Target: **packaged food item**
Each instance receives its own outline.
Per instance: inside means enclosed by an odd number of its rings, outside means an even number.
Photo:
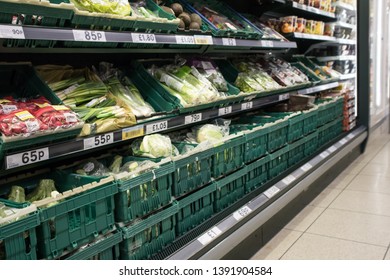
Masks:
[[[325,26],[324,31],[324,35],[328,36],[332,36],[333,38],[334,34],[335,26],[333,23],[326,23]]]
[[[306,22],[305,33],[310,34],[314,34],[315,22],[314,20],[307,20]]]
[[[78,117],[76,113],[72,111],[68,107],[61,105],[49,105],[41,108],[33,113],[35,117],[48,126],[49,128],[54,130],[60,128],[70,128],[82,123],[82,122]]]
[[[16,110],[9,114],[0,116],[0,132],[4,135],[8,137],[13,136],[22,136],[27,137],[36,133],[40,131],[45,131],[49,129],[49,126],[43,123],[28,111],[21,109],[20,110]]]
[[[297,17],[295,16],[287,16],[289,17],[285,17],[281,18],[281,32],[284,33],[291,33],[296,31],[297,25]]]
[[[325,28],[324,22],[320,21],[316,21],[315,24],[314,30],[314,34],[319,35],[323,35],[324,33],[324,26]]]
[[[297,18],[297,25],[296,32],[303,33],[305,32],[306,24],[306,19],[302,18]]]

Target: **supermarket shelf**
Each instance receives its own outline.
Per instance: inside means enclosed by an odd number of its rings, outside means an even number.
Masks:
[[[287,176],[244,205],[241,205],[236,211],[229,215],[224,219],[207,230],[201,233],[193,240],[169,256],[168,259],[172,260],[195,259],[220,259],[237,246],[274,215],[295,198],[304,190],[308,188],[315,180],[326,172],[340,160],[357,147],[366,139],[367,135],[366,127],[359,127],[344,137],[339,141],[309,161],[292,172]]]
[[[132,32],[121,32],[105,31],[55,28],[41,27],[6,25],[0,25],[0,38],[9,39],[36,40],[71,41],[94,43],[128,43],[158,45],[171,45],[186,46],[193,45],[200,46],[209,45],[223,46],[231,48],[244,47],[252,47],[268,49],[279,48],[297,48],[296,42],[287,42],[260,40],[250,40],[230,38],[218,38],[208,35],[191,35],[169,34],[138,33]],[[177,52],[177,49],[171,49],[170,52]]]
[[[336,18],[336,17],[335,13],[327,12],[314,7],[309,6],[297,3],[298,2],[290,2],[293,8],[300,10],[306,11],[313,14],[327,17],[332,18]]]
[[[332,83],[326,84],[313,87],[305,89],[299,90],[298,89],[298,94],[302,94],[305,95],[319,92],[335,88],[339,86],[339,84],[338,82],[334,82]]]
[[[82,152],[95,150],[110,145],[149,134],[177,129],[193,124],[217,118],[223,116],[235,114],[277,103],[289,99],[290,93],[282,93],[284,94],[273,95],[255,99],[249,96],[247,100],[230,106],[200,111],[195,113],[168,118],[162,120],[154,121],[115,131],[90,137],[73,139],[68,141],[62,142],[26,150],[15,153],[9,154],[4,157],[4,169],[9,170],[45,162],[49,160]]]
[[[350,56],[331,56],[321,57],[317,57],[317,60],[322,62],[335,61],[343,61],[356,60],[356,56],[352,55]]]
[[[338,2],[332,3],[333,6],[337,8],[341,8],[350,12],[356,12],[356,8],[353,5],[345,3],[341,1],[336,1]]]
[[[343,75],[340,77],[340,81],[348,80],[351,79],[355,79],[356,77],[356,73],[350,73],[352,74],[347,74]]]
[[[356,29],[356,25],[355,24],[351,24],[339,21],[337,22],[335,22],[335,26],[344,27],[342,28]]]
[[[340,44],[351,45],[356,45],[357,43],[356,39],[336,39],[336,42]]]
[[[336,41],[336,39],[335,37],[320,35],[309,34],[303,33],[292,33],[287,35],[288,38],[300,39],[311,40],[328,41],[332,42]]]

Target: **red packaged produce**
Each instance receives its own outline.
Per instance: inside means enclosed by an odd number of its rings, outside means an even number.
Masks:
[[[41,108],[33,112],[34,116],[40,120],[43,123],[49,126],[50,129],[67,128],[73,127],[81,122],[76,113],[72,111],[67,107],[62,105],[50,105]]]
[[[8,137],[13,136],[29,136],[36,133],[36,132],[48,130],[48,126],[44,124],[35,117],[28,111],[21,109],[13,112],[9,114],[0,116],[0,132],[4,135]]]
[[[24,102],[24,107],[21,107],[25,109],[26,109],[31,112],[33,112],[40,109],[41,108],[46,106],[51,105],[50,101],[44,97],[42,96],[39,97],[34,99],[29,100],[26,102]]]

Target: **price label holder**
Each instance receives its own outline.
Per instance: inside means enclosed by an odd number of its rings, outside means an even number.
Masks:
[[[320,156],[323,160],[324,159],[329,156],[329,153],[326,151],[325,151],[321,153]]]
[[[76,41],[96,42],[107,42],[106,38],[105,33],[104,31],[100,31],[84,30],[73,30],[73,34],[75,42]]]
[[[354,135],[353,134],[350,134],[346,137],[350,139],[354,138]]]
[[[218,116],[221,116],[226,115],[232,113],[232,106],[227,106],[229,107],[219,108],[218,112]]]
[[[305,172],[306,172],[313,168],[313,166],[311,164],[307,163],[300,168]]]
[[[234,219],[238,221],[245,217],[246,216],[250,213],[252,212],[252,208],[251,210],[248,206],[245,206],[243,207],[237,211],[233,213],[233,215]]]
[[[163,131],[168,129],[168,121],[160,121],[162,122],[158,122],[146,125],[146,134],[150,134]]]
[[[88,138],[83,140],[84,146],[84,150],[86,150],[98,147],[103,146],[114,143],[114,134],[112,133],[106,133],[108,134],[96,135],[98,136]]]
[[[146,43],[153,44],[157,43],[155,35],[151,33],[132,33],[131,35],[133,43]]]
[[[180,44],[191,45],[195,44],[195,40],[194,36],[178,35],[175,36],[177,44]]]
[[[225,46],[236,46],[237,44],[236,39],[232,38],[222,38],[222,44]]]
[[[278,187],[274,186],[273,186],[267,190],[263,193],[266,197],[270,199],[271,198],[279,192],[280,192],[280,189]]]
[[[204,234],[200,237],[198,239],[199,242],[204,246],[211,242],[213,240],[217,237],[222,234],[222,231],[217,227],[213,227],[213,228],[209,230]]]
[[[241,110],[248,110],[253,108],[253,102],[245,102],[247,103],[242,103],[241,106]]]
[[[261,41],[261,43],[260,43],[262,47],[273,48],[274,46],[274,42],[272,41]]]
[[[44,161],[49,159],[49,148],[47,147],[35,150],[20,153],[12,155],[6,157],[6,169],[10,169],[26,165],[33,164],[39,162]]]
[[[122,140],[126,140],[135,138],[144,135],[144,129],[143,125],[140,125],[140,126],[125,128],[126,129],[122,129]]]
[[[1,25],[0,28],[0,38],[17,39],[25,39],[25,34],[23,28],[23,27],[15,25],[9,26],[5,25]]]
[[[295,181],[297,179],[292,175],[290,175],[286,177],[281,181],[286,185],[288,185]]]
[[[212,36],[206,35],[194,35],[195,43],[199,45],[213,45],[213,41]]]
[[[280,95],[279,96],[279,101],[288,100],[290,96],[288,95],[290,94],[282,94]]]
[[[185,124],[190,124],[202,121],[202,113],[196,113],[198,114],[194,114],[187,116],[185,116]]]
[[[327,150],[331,153],[332,153],[336,151],[338,149],[334,146],[332,146]]]

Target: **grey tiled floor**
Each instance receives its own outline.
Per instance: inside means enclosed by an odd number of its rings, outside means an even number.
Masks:
[[[340,260],[384,260],[390,260],[390,138],[387,123],[372,133],[365,153],[358,158],[348,167],[323,191],[312,201],[308,202],[306,207],[297,215],[272,239],[259,251],[251,259],[277,259],[292,260],[296,259],[319,260],[327,259]]]

